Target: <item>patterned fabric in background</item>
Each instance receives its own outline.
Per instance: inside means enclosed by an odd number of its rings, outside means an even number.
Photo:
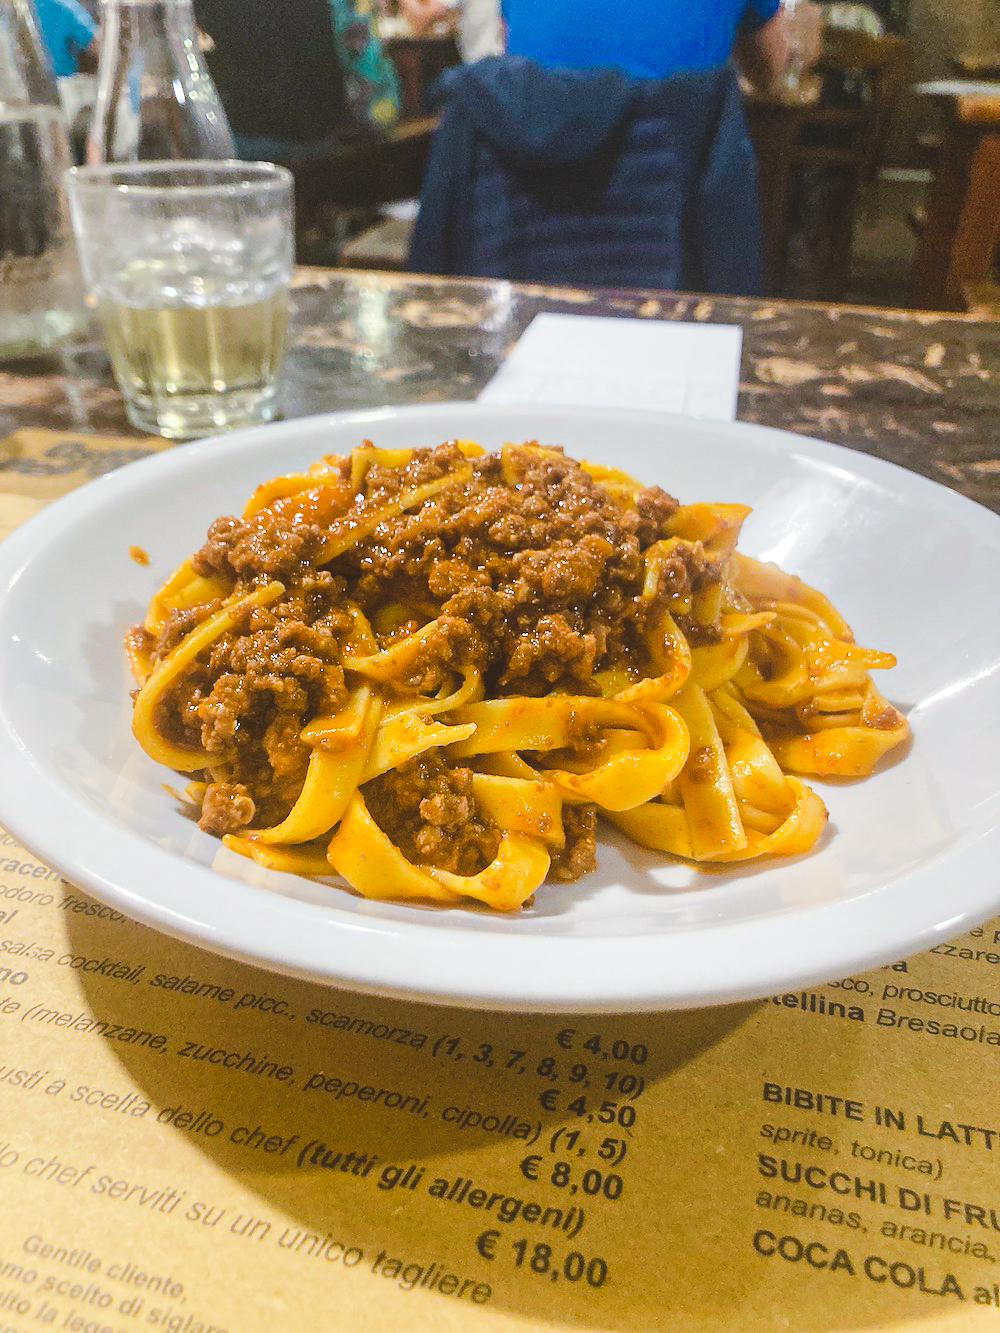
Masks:
[[[342,63],[348,107],[353,116],[360,122],[384,130],[391,128],[398,120],[401,102],[399,79],[392,61],[385,52],[377,31],[377,11],[374,0],[329,0],[337,46]]]

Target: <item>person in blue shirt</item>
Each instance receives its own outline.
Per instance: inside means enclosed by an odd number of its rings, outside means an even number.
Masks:
[[[541,3],[537,0],[503,0],[507,51],[553,69],[616,69],[640,79],[661,79],[676,73],[706,70],[725,65],[734,55],[751,82],[769,84],[779,77],[791,57],[790,15],[777,0],[711,0],[706,5],[687,0],[624,0],[609,6],[606,0],[560,0],[556,3]],[[794,23],[809,32],[809,55],[818,52],[821,12],[811,0],[801,0]]]
[[[82,72],[92,72],[96,67],[97,23],[78,0],[35,0],[35,7],[42,36],[51,59],[54,74],[58,78],[69,77]]]

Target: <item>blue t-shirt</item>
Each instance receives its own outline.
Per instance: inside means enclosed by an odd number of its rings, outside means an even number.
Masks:
[[[745,27],[752,29],[771,19],[781,6],[778,0],[654,0],[502,0],[507,29],[507,50],[512,54],[528,58],[548,68],[588,69],[617,68],[638,78],[663,78],[675,72],[712,69],[728,62],[736,36]]]
[[[58,77],[68,77],[78,72],[78,55],[93,43],[98,27],[90,15],[77,0],[35,0],[35,7],[42,35],[51,58],[54,74]]]

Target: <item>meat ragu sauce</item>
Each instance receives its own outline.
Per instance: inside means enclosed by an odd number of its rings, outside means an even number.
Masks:
[[[429,691],[462,665],[481,669],[488,695],[597,694],[593,673],[641,653],[639,598],[645,571],[640,552],[661,538],[678,502],[656,487],[641,492],[637,506],[620,504],[578,464],[556,452],[525,448],[470,459],[451,443],[415,452],[403,469],[372,464],[357,495],[348,483],[349,459],[342,460],[344,485],[330,484],[274,501],[247,518],[219,518],[193,563],[199,576],[221,575],[245,589],[278,579],[286,588],[279,601],[251,610],[183,677],[160,721],[173,740],[216,755],[227,780],[211,782],[202,804],[201,827],[216,834],[269,826],[285,817],[301,787],[309,755],[299,733],[312,718],[335,712],[347,697],[340,646],[351,627],[348,604],[357,604],[369,619],[382,648],[437,617],[439,629],[423,644],[410,684]],[[478,872],[496,853],[497,834],[476,811],[469,768],[431,753],[366,784],[363,791],[372,816],[410,860],[468,875]],[[358,527],[394,497],[462,467],[469,479],[380,524],[344,553],[322,564],[333,537]],[[578,804],[567,808],[566,846],[553,861],[554,878],[575,879],[596,865],[595,810]],[[159,661],[206,612],[205,606],[172,615],[154,644],[142,626],[132,631],[133,641]],[[676,594],[719,572],[688,554],[664,572],[663,595]],[[718,635],[715,627],[683,622],[678,624],[693,643]],[[572,740],[585,753],[590,739],[583,733]]]

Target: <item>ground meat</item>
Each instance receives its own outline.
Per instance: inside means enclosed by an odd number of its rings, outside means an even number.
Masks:
[[[237,831],[251,823],[255,814],[255,804],[245,786],[238,784],[212,783],[207,786],[203,799],[199,824],[202,829],[217,836]]]
[[[568,805],[564,807],[563,819],[566,838],[565,845],[554,854],[550,874],[552,878],[563,881],[574,881],[595,869],[597,862],[597,848],[596,835],[597,821],[596,808],[590,804],[578,805]]]
[[[207,542],[196,555],[194,565],[196,572],[206,575],[214,573],[238,577],[250,572],[271,577],[286,575],[305,564],[310,555],[318,552],[322,539],[321,530],[316,526],[296,528],[281,524],[275,515],[265,509],[251,519],[225,518],[217,520],[210,529]]]
[[[172,652],[173,648],[193,629],[217,610],[220,603],[217,599],[205,605],[170,612],[160,633],[156,636],[151,645],[151,664],[155,666]]]
[[[352,459],[331,461],[324,483],[273,499],[245,517],[220,517],[192,561],[196,574],[226,582],[237,595],[278,581],[284,590],[276,601],[250,609],[187,672],[167,702],[161,728],[175,742],[208,752],[210,783],[201,823],[212,832],[269,825],[285,817],[301,787],[310,753],[300,734],[309,721],[338,712],[347,697],[341,647],[352,626],[351,604],[363,610],[384,648],[433,619],[437,624],[399,690],[433,691],[459,667],[478,667],[487,696],[598,692],[594,674],[642,655],[643,616],[719,576],[696,544],[682,543],[664,566],[654,603],[644,594],[645,548],[664,538],[678,502],[657,488],[640,491],[634,504],[621,500],[559,451],[528,446],[472,459],[454,443],[414,451],[401,468],[358,450]],[[431,755],[413,761],[365,785],[373,816],[412,861],[473,875],[495,857],[499,834],[476,810],[469,770]],[[589,806],[566,807],[566,846],[553,863],[556,878],[574,879],[596,863],[596,816]],[[219,600],[172,613],[157,637],[137,626],[131,642],[155,664],[222,604]],[[714,628],[691,622],[690,637],[707,642]],[[569,742],[578,758],[594,740],[576,736]]]
[[[666,525],[678,508],[678,501],[658,487],[642,489],[637,498],[637,507],[640,519],[637,534],[641,545],[644,549],[666,536]]]
[[[277,501],[244,518],[222,517],[210,526],[206,542],[193,558],[194,571],[204,576],[216,574],[250,580],[255,577],[283,578],[301,571],[316,559],[328,534],[330,523],[344,511],[349,496],[342,487],[329,486]]]
[[[511,647],[510,656],[500,680],[501,685],[509,686],[514,682],[534,676],[551,685],[571,679],[582,683],[590,680],[595,669],[597,656],[597,636],[577,631],[568,622],[563,614],[543,615],[532,630],[522,633]]]
[[[490,692],[541,694],[552,688],[589,691],[592,672],[620,654],[636,633],[637,601],[643,573],[641,528],[657,539],[677,503],[660,491],[649,492],[637,510],[618,502],[579,466],[559,453],[526,448],[506,451],[506,474],[495,455],[475,462],[470,482],[443,490],[415,509],[379,526],[349,553],[358,599],[366,610],[397,596],[441,606],[448,615],[467,620],[472,629],[464,648],[468,661],[486,670]],[[381,502],[441,474],[439,464],[468,468],[462,456],[446,445],[401,471],[378,472],[378,496]]]
[[[214,770],[230,772],[235,783],[255,796],[249,817],[262,827],[281,820],[292,806],[300,789],[309,758],[309,748],[301,739],[302,728],[313,718],[338,712],[347,694],[340,658],[340,641],[351,619],[330,602],[340,601],[343,585],[326,573],[321,578],[311,575],[270,606],[255,608],[213,644],[205,659],[200,659],[169,695],[158,719],[162,732],[177,744],[205,751]],[[171,615],[153,648],[153,661],[159,660],[200,619],[195,612]],[[214,813],[208,817],[214,826],[219,817]]]
[[[439,756],[433,753],[410,761],[365,785],[364,796],[373,817],[393,839],[407,858],[413,862],[468,876],[479,872],[495,857],[499,844],[499,832],[478,814],[472,790],[472,772],[466,767],[448,767]]]

